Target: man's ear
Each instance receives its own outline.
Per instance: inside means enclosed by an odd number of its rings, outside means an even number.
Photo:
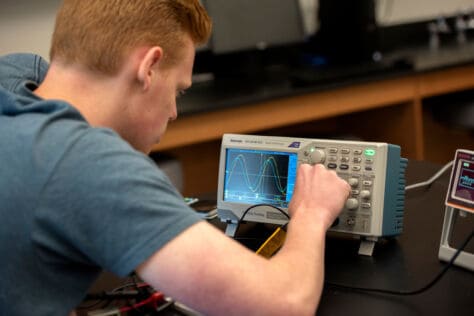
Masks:
[[[163,52],[162,48],[158,46],[153,47],[149,48],[140,60],[137,77],[139,81],[143,86],[143,90],[147,90],[151,85],[153,79],[156,74],[156,70],[159,63],[163,58]]]

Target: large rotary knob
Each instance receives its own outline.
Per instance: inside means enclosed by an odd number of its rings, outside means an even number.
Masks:
[[[312,148],[310,151],[310,163],[313,164],[324,163],[326,156],[326,155],[324,151],[325,150]]]

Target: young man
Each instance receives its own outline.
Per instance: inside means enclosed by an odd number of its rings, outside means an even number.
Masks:
[[[79,303],[103,268],[123,277],[134,271],[144,280],[168,295],[208,315],[254,314],[263,315],[314,315],[322,292],[325,233],[340,211],[349,193],[349,185],[322,166],[301,165],[298,170],[296,188],[290,207],[291,218],[286,241],[279,253],[269,260],[256,255],[197,217],[164,175],[146,155],[165,132],[168,121],[177,119],[176,97],[190,85],[196,45],[206,41],[210,31],[210,21],[198,0],[80,0],[65,0],[58,14],[53,37],[49,68],[38,56],[14,55],[0,59],[0,200],[0,249],[4,256],[0,269],[0,315],[65,315]]]

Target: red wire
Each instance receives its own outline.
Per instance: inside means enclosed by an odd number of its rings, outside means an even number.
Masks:
[[[120,311],[121,313],[130,311],[145,305],[151,304],[153,308],[157,308],[157,304],[158,302],[163,300],[164,298],[164,294],[159,292],[155,292],[152,294],[146,299],[131,306],[126,306],[119,309],[119,313]]]

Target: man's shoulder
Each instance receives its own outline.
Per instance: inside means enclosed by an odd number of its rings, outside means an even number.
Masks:
[[[20,87],[22,82],[27,81],[37,84],[43,81],[49,66],[47,61],[45,59],[38,55],[27,53],[17,53],[0,56],[0,86],[7,90],[15,93]]]

